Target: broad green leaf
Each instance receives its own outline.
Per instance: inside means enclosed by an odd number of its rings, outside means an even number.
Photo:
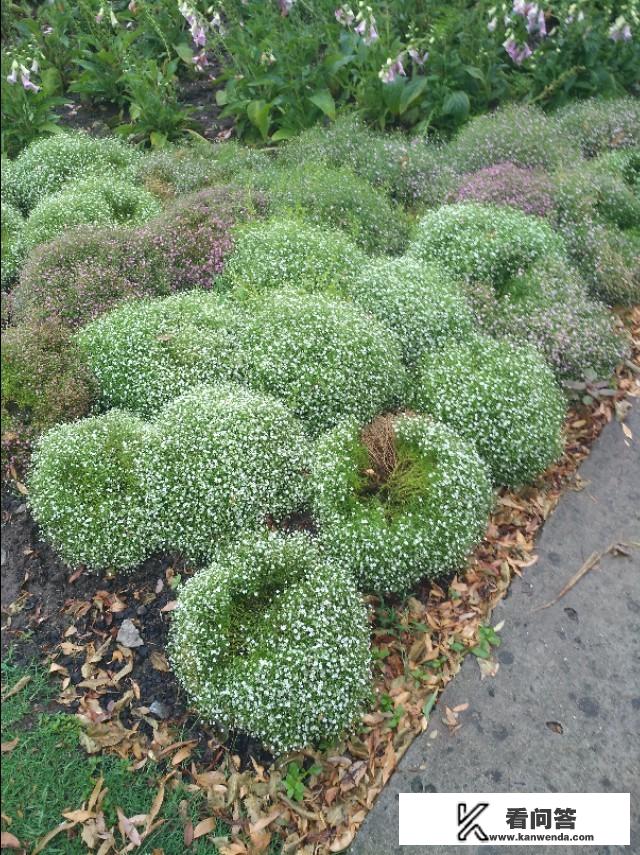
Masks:
[[[165,146],[167,142],[167,138],[166,134],[158,131],[152,131],[150,134],[150,140],[152,147],[157,148],[161,148]]]
[[[465,72],[470,76],[484,83],[485,78],[483,73],[481,69],[477,67],[468,65],[464,67]]]
[[[193,51],[189,45],[185,41],[174,45],[174,48],[177,54],[183,62],[187,64],[191,67],[193,64]]]
[[[460,122],[468,116],[470,109],[470,101],[468,95],[462,91],[456,91],[448,95],[443,104],[442,110],[443,114],[451,116]]]
[[[399,114],[402,115],[407,109],[424,91],[427,85],[427,79],[424,77],[416,77],[407,83],[403,88],[399,102]]]
[[[326,89],[309,96],[309,100],[315,105],[327,116],[332,120],[335,120],[336,112],[335,102],[329,90]]]
[[[273,133],[270,139],[275,142],[290,139],[296,135],[296,130],[289,128],[281,128]]]
[[[247,107],[247,115],[250,121],[259,131],[263,139],[266,140],[268,136],[270,105],[262,99],[250,101]]]

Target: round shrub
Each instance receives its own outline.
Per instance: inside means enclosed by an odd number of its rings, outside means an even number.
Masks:
[[[151,221],[142,229],[141,234],[149,243],[151,248],[163,257],[171,291],[179,291],[194,288],[210,289],[224,268],[225,263],[233,247],[230,229],[234,223],[243,221],[262,211],[263,201],[259,195],[227,187],[216,187],[207,189],[181,198],[170,205],[163,215]]]
[[[211,143],[199,141],[194,144],[169,145],[146,152],[137,164],[136,177],[151,192],[165,199],[232,182],[235,187],[252,185],[252,177],[271,168],[272,158],[268,152],[249,147],[232,140],[222,143]]]
[[[337,230],[285,219],[269,221],[248,226],[237,233],[235,248],[226,266],[224,279],[232,287],[254,291],[289,286],[312,292],[342,293],[366,261],[366,256],[345,234]]]
[[[63,420],[68,421],[81,417],[88,411],[95,393],[94,382],[67,330],[54,319],[39,322],[29,322],[4,329],[2,337],[2,410],[3,428],[27,427],[40,432]]]
[[[0,274],[1,284],[4,289],[16,278],[22,262],[23,250],[22,236],[24,229],[24,220],[18,209],[3,200],[1,204],[1,261]]]
[[[44,536],[70,564],[84,563],[91,568],[121,570],[140,564],[158,545],[158,507],[148,478],[153,469],[157,442],[155,431],[147,424],[129,414],[113,410],[107,414],[55,427],[42,437],[34,453],[29,481],[29,504]]]
[[[29,255],[13,293],[13,310],[16,321],[55,316],[68,326],[80,326],[103,314],[118,303],[131,298],[168,294],[170,289],[165,259],[156,248],[137,231],[111,227],[96,228],[84,225],[65,231],[49,242],[36,247]]]
[[[601,155],[592,161],[591,167],[601,173],[610,175],[621,179],[637,193],[640,191],[640,144],[630,148],[608,152]]]
[[[547,223],[539,219],[508,208],[470,203],[459,203],[428,212],[419,222],[416,237],[410,249],[412,254],[428,262],[438,263],[452,275],[470,281],[484,281],[489,283],[499,292],[509,289],[510,279],[545,258],[562,254],[564,250],[563,242]]]
[[[581,380],[587,377],[608,377],[626,353],[627,343],[625,336],[620,333],[610,311],[600,303],[592,300],[587,296],[584,281],[565,264],[544,264],[528,274],[519,293],[507,294],[499,298],[492,289],[481,284],[472,286],[470,293],[482,331],[497,337],[505,337],[514,343],[533,345],[541,352],[559,380]]]
[[[565,138],[577,141],[585,157],[593,157],[605,151],[640,145],[640,103],[637,98],[625,97],[611,100],[590,99],[583,101],[576,101],[558,111],[555,117],[557,123]]]
[[[31,213],[26,223],[24,235],[26,246],[32,247],[50,240],[65,229],[82,224],[97,226],[119,225],[133,227],[141,224],[160,213],[161,207],[157,199],[147,191],[127,182],[103,177],[94,177],[71,185],[65,189],[43,199]]]
[[[459,567],[470,550],[482,536],[492,501],[492,490],[488,470],[471,443],[460,438],[449,428],[425,416],[380,416],[362,431],[353,423],[342,424],[318,440],[311,478],[312,507],[319,526],[321,545],[327,554],[352,572],[360,589],[386,594],[404,594],[425,577],[436,578]]]
[[[161,463],[158,470],[156,490],[162,497],[164,541],[169,547],[179,549],[198,560],[210,557],[217,542],[230,540],[240,531],[263,526],[267,515],[277,520],[294,511],[303,501],[306,489],[304,473],[308,465],[308,448],[301,426],[282,403],[234,384],[197,387],[174,400],[163,409],[155,423],[161,438]]]
[[[463,344],[454,342],[436,354],[424,357],[415,387],[415,405],[419,411],[430,414],[449,425],[462,436],[474,441],[481,456],[489,465],[494,481],[499,484],[516,485],[530,481],[558,457],[562,449],[561,434],[565,410],[564,401],[553,375],[541,356],[532,348],[517,347],[509,343],[480,336]]]
[[[574,220],[565,219],[560,224],[560,229],[566,244],[569,256],[581,274],[588,286],[591,295],[609,305],[634,305],[640,302],[640,236],[630,231],[625,233],[587,216]]]
[[[284,146],[279,157],[281,162],[294,167],[302,163],[322,164],[334,168],[347,167],[375,187],[380,187],[402,204],[431,206],[442,202],[454,179],[453,169],[444,162],[442,147],[422,139],[409,140],[402,134],[376,133],[351,115],[341,116],[328,127],[316,126],[304,131]]]
[[[266,188],[270,199],[271,210],[280,216],[293,214],[302,216],[305,220],[318,225],[326,225],[344,230],[368,254],[400,254],[405,249],[409,234],[407,217],[402,208],[392,203],[383,192],[374,188],[363,179],[347,169],[333,169],[319,165],[306,165],[295,168],[275,171],[271,175]]]
[[[172,620],[169,650],[172,666],[201,717],[221,727],[243,731],[258,739],[276,753],[307,747],[322,740],[335,740],[346,729],[355,724],[370,693],[370,660],[367,612],[350,578],[339,566],[321,560],[307,536],[295,535],[285,538],[273,535],[258,539],[244,539],[211,566],[186,582]]]
[[[234,331],[238,324],[236,317],[239,309],[216,293],[194,291],[154,300],[130,301],[92,322],[78,332],[76,341],[97,382],[102,406],[123,408],[150,418],[165,404],[195,385],[233,379],[238,373],[239,354]]]
[[[449,339],[463,338],[473,330],[473,317],[461,288],[435,265],[426,265],[421,261],[409,256],[397,259],[381,259],[372,262],[362,269],[359,276],[349,289],[349,295],[360,307],[394,332],[401,346],[404,360],[408,366],[413,367],[425,351],[433,350]]]
[[[572,164],[581,158],[579,144],[571,136],[567,136],[554,120],[535,107],[523,105],[501,107],[493,113],[474,118],[461,129],[446,151],[450,161],[460,173],[468,173],[501,163],[510,162],[518,166],[544,169],[551,171],[564,164]]]
[[[515,208],[526,214],[542,217],[552,213],[554,204],[552,179],[542,170],[518,166],[512,163],[499,163],[463,177],[458,186],[454,199],[459,202],[469,202],[486,203]]]
[[[568,228],[582,228],[586,219],[605,222],[623,229],[640,227],[640,193],[627,184],[622,176],[615,175],[601,168],[598,160],[587,163],[584,167],[559,173],[556,177],[554,194],[556,199],[556,218]]]
[[[315,436],[347,417],[352,415],[364,423],[386,406],[393,406],[403,395],[405,378],[399,343],[392,332],[345,301],[291,291],[273,291],[266,294],[249,305],[246,317],[237,335],[239,349],[243,362],[241,370],[243,380],[250,386],[273,395],[286,403]]]
[[[114,138],[95,138],[83,133],[60,133],[34,142],[21,152],[14,162],[10,174],[7,178],[7,190],[26,214],[31,211],[42,199],[63,189],[67,183],[84,179],[93,176],[107,176],[124,182],[133,178],[140,156],[136,149]]]

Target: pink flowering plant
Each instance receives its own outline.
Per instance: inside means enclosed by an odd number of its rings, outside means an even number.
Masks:
[[[37,137],[57,131],[59,118],[53,109],[64,101],[59,95],[59,81],[56,70],[49,67],[43,71],[41,66],[42,58],[36,50],[28,53],[3,51],[1,95],[2,99],[2,151],[14,155],[27,144]]]

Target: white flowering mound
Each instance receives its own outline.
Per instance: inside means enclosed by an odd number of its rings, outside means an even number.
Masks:
[[[395,333],[401,345],[404,361],[412,368],[424,352],[433,350],[449,339],[465,338],[473,329],[473,317],[460,286],[438,267],[409,256],[397,259],[379,259],[368,264],[347,291],[352,300]]]
[[[267,516],[277,520],[296,510],[305,498],[305,472],[308,466],[309,451],[302,427],[282,403],[232,384],[213,387],[197,387],[174,400],[163,409],[155,423],[160,439],[160,464],[156,472],[156,489],[161,495],[164,540],[170,548],[179,549],[195,559],[209,558],[216,542],[232,539],[238,532],[263,525]]]
[[[280,216],[292,214],[319,225],[326,225],[343,230],[368,254],[401,254],[406,247],[409,231],[407,216],[402,207],[393,203],[383,191],[377,189],[348,169],[337,169],[314,164],[306,164],[290,169],[277,169],[263,179],[272,211]]]
[[[557,122],[535,107],[528,105],[507,105],[493,112],[473,118],[458,133],[447,149],[447,155],[451,162],[460,173],[471,173],[488,166],[509,162],[524,167],[537,167],[551,171],[559,166],[573,163],[580,159],[580,147],[575,137],[567,136]]]
[[[158,438],[153,427],[127,413],[113,410],[108,414],[54,427],[42,437],[34,453],[29,481],[29,504],[46,540],[71,564],[83,563],[93,568],[123,570],[139,564],[159,546],[158,534],[159,508],[150,481],[150,474],[157,465]]]
[[[211,292],[191,291],[164,298],[128,302],[85,326],[77,335],[78,344],[97,382],[102,406],[123,408],[151,418],[162,406],[195,385],[233,379],[236,373],[237,345],[231,328],[236,308],[219,295]]]
[[[1,283],[3,288],[10,284],[16,277],[21,265],[24,248],[22,238],[25,224],[22,216],[17,208],[10,203],[3,200],[1,204]]]
[[[479,336],[465,344],[453,343],[434,355],[428,355],[423,359],[415,387],[415,406],[419,411],[430,414],[449,425],[461,435],[474,441],[481,456],[489,465],[494,481],[499,484],[518,485],[532,480],[560,455],[562,448],[561,434],[565,411],[564,399],[551,370],[534,349]]]
[[[627,351],[627,337],[618,329],[614,315],[601,303],[589,298],[585,283],[578,274],[564,263],[549,262],[536,267],[515,283],[511,293],[498,297],[493,289],[481,283],[470,286],[468,291],[481,331],[496,337],[505,337],[517,344],[531,344],[539,350],[560,381],[583,380],[587,377],[608,378]]]
[[[488,470],[471,443],[458,437],[452,429],[426,416],[380,416],[361,433],[356,423],[343,424],[318,440],[311,478],[312,507],[319,527],[321,545],[326,553],[351,571],[361,589],[383,593],[404,594],[423,578],[435,578],[458,568],[483,533],[492,502],[492,489]]]
[[[312,434],[318,434],[352,415],[364,423],[385,407],[394,406],[401,398],[406,384],[399,343],[393,333],[346,301],[291,291],[275,291],[266,293],[250,305],[245,321],[238,334],[238,342],[244,361],[242,368],[243,380],[251,387],[270,393],[286,403]]]
[[[553,232],[549,225],[537,217],[529,216],[512,208],[470,203],[446,205],[428,213],[419,221],[416,237],[409,252],[425,261],[438,263],[452,275],[466,280],[489,282],[499,293],[508,290],[511,278],[545,258],[562,255],[564,248],[563,240]]]
[[[342,293],[366,261],[366,255],[343,233],[338,230],[287,219],[249,225],[238,232],[235,242],[235,248],[225,267],[224,278],[231,287],[253,291],[289,286],[312,292]]]
[[[118,225],[131,227],[139,225],[160,214],[162,205],[151,193],[126,181],[101,176],[90,178],[71,184],[60,191],[44,198],[32,211],[26,223],[24,234],[25,244],[30,247],[49,241],[59,233],[71,227],[85,224],[99,226]]]
[[[6,176],[7,185],[6,190],[24,212],[28,213],[44,198],[63,189],[67,183],[84,179],[93,176],[107,176],[122,181],[133,180],[140,157],[139,152],[133,147],[114,138],[96,138],[84,133],[63,133],[50,136],[34,142],[21,152],[12,164],[10,174]]]
[[[219,726],[244,731],[260,740],[277,753],[309,746],[322,740],[333,740],[356,722],[370,691],[370,658],[367,614],[351,578],[339,566],[323,561],[306,535],[270,536],[259,539],[245,539],[186,583],[173,616],[169,648],[171,664],[202,718]]]
[[[600,99],[594,98],[571,103],[559,110],[554,116],[555,120],[566,139],[577,140],[585,157],[592,157],[606,151],[640,145],[640,101],[632,96],[616,99]]]

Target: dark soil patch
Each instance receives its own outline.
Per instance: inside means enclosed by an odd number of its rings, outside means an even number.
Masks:
[[[190,110],[190,115],[195,125],[195,131],[208,140],[213,141],[224,131],[226,137],[234,124],[231,118],[220,119],[219,115],[221,110],[216,101],[216,84],[209,77],[181,82],[178,88],[178,99],[181,105]],[[103,105],[68,98],[65,104],[56,110],[62,126],[74,130],[83,130],[95,136],[111,135],[118,124],[128,120],[113,104]]]
[[[140,706],[160,710],[159,718],[189,733],[189,738],[198,739],[200,760],[211,764],[223,750],[240,756],[242,767],[251,766],[251,757],[268,764],[272,757],[255,741],[243,734],[222,735],[205,726],[189,710],[186,697],[171,671],[157,669],[153,664],[154,656],[164,654],[171,617],[171,607],[178,596],[173,584],[192,575],[196,570],[177,555],[158,555],[148,560],[133,573],[110,578],[66,566],[50,547],[40,539],[37,527],[22,497],[4,485],[2,494],[2,655],[11,647],[15,664],[25,664],[34,659],[50,658],[68,671],[71,688],[84,680],[81,669],[85,660],[84,651],[65,655],[60,648],[61,642],[70,641],[81,647],[91,641],[98,646],[110,636],[115,639],[123,620],[132,620],[145,643],[133,649],[133,670],[113,693],[113,702],[131,685],[136,684],[140,692],[135,702]],[[127,707],[119,714],[122,724],[129,728],[140,721]],[[80,689],[78,699],[63,708],[68,712],[76,712],[84,690]],[[152,738],[152,728],[144,722],[139,726]]]

